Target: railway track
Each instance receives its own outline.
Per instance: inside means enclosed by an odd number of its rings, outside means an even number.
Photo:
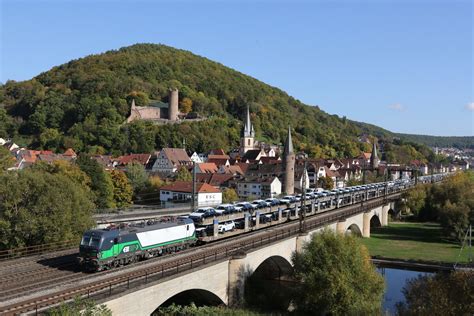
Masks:
[[[197,248],[193,248],[155,260],[142,261],[136,264],[109,271],[105,271],[98,274],[78,273],[60,274],[58,269],[54,269],[55,273],[48,276],[48,280],[39,282],[35,284],[30,283],[3,293],[4,297],[0,296],[0,315],[14,315],[22,313],[35,312],[73,298],[78,295],[100,299],[136,285],[150,282],[213,262],[225,259],[237,252],[248,251],[273,242],[286,238],[294,237],[299,231],[299,222],[292,221],[273,226],[263,230],[258,230],[246,233],[237,238],[222,240]],[[306,219],[306,228],[311,229],[367,210],[384,203],[384,198],[379,198],[369,202],[366,202],[364,206],[358,204],[348,206],[328,212],[314,215]],[[32,295],[33,287],[36,294]],[[394,197],[400,193],[389,196]]]

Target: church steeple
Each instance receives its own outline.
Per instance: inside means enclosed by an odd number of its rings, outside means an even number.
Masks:
[[[255,137],[255,132],[252,124],[251,123],[250,119],[249,106],[247,105],[246,119],[245,120],[243,133],[243,137]]]
[[[247,107],[246,116],[244,122],[244,127],[242,133],[240,151],[240,155],[243,156],[249,150],[255,149],[255,143],[254,136],[255,138],[255,133],[252,123],[251,125],[249,107],[247,104]]]
[[[380,161],[379,157],[378,159],[377,150],[376,141],[374,138],[372,151],[370,159],[370,164],[373,169],[377,169],[379,165]]]

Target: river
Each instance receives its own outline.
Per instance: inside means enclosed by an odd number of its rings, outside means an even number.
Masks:
[[[384,276],[385,282],[386,287],[383,300],[383,309],[390,315],[396,315],[396,303],[404,300],[404,296],[402,290],[405,286],[407,281],[412,278],[416,278],[417,276],[422,275],[430,274],[432,273],[399,269],[389,268],[377,268],[378,272]]]

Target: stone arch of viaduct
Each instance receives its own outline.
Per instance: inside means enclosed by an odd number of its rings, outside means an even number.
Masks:
[[[180,293],[191,290],[207,291],[214,294],[225,304],[232,305],[238,303],[243,295],[245,278],[252,274],[263,263],[270,259],[281,268],[284,269],[291,265],[291,257],[293,252],[300,251],[304,243],[311,239],[312,234],[324,228],[318,228],[303,235],[281,240],[273,244],[267,245],[245,254],[238,255],[218,263],[212,263],[204,268],[200,267],[166,279],[150,284],[145,287],[134,290],[112,298],[104,303],[112,310],[113,315],[149,315],[158,307],[172,297]],[[358,214],[326,226],[340,233],[346,233],[351,226],[359,229],[363,237],[370,237],[370,230],[371,222],[383,226],[388,224],[388,211],[394,207],[390,203],[367,212]]]

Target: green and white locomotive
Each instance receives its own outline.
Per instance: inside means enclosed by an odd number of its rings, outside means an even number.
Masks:
[[[112,228],[89,230],[84,233],[80,244],[79,259],[81,264],[85,270],[98,271],[112,268],[134,262],[139,260],[157,256],[181,250],[195,244],[197,240],[195,232],[195,227],[192,219],[179,219],[175,221],[153,223],[149,225],[145,224],[120,228]]]

